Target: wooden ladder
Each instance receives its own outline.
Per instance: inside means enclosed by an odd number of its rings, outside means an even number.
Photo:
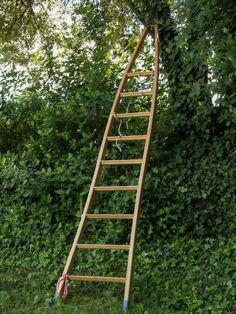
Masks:
[[[155,25],[146,25],[144,29],[127,66],[116,94],[108,120],[101,145],[93,177],[79,226],[63,272],[62,279],[58,281],[57,290],[57,295],[61,297],[66,284],[66,280],[73,281],[86,281],[109,282],[125,283],[125,289],[123,305],[124,310],[128,309],[130,295],[130,291],[133,272],[138,219],[139,219],[141,198],[148,153],[149,149],[157,98],[158,78],[158,27]],[[116,277],[81,276],[71,274],[75,258],[79,249],[101,249],[124,250],[128,250],[128,261],[126,275],[124,278]],[[131,236],[129,245],[92,244],[81,244],[82,235],[86,224],[91,219],[125,219],[132,220]],[[91,213],[92,202],[95,192],[99,191],[136,191],[135,205],[133,214],[95,214]],[[98,186],[97,182],[102,169],[105,165],[140,165],[140,172],[137,186]],[[105,160],[107,144],[111,141],[145,141],[143,155],[142,159],[114,160]],[[146,135],[112,136],[110,134],[112,124],[114,119],[126,119],[133,117],[137,118],[146,117],[149,121]],[[151,30],[154,34],[155,50],[155,65],[153,71],[131,72],[141,48],[147,35]],[[151,110],[147,112],[123,113],[116,113],[117,107],[123,97],[141,97],[143,96],[151,96]],[[141,77],[153,77],[153,85],[152,90],[143,92],[124,92],[124,87],[128,78]]]

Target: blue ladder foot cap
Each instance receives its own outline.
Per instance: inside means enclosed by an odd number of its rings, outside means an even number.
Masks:
[[[52,304],[58,301],[59,299],[60,301],[60,298],[58,294],[56,294],[51,298],[50,303]]]
[[[123,310],[126,311],[127,311],[129,306],[129,302],[126,300],[124,300],[123,303]]]

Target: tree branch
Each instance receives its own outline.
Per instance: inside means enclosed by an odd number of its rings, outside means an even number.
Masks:
[[[146,24],[146,21],[144,17],[144,14],[137,9],[137,7],[133,4],[132,0],[125,0],[125,2],[133,13],[135,14],[138,19],[142,24]]]

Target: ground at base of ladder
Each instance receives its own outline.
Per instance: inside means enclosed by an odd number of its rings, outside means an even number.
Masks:
[[[68,296],[67,300],[58,300],[52,304],[51,300],[53,296],[53,290],[44,289],[42,285],[38,282],[38,287],[34,286],[34,281],[29,282],[27,278],[21,278],[21,284],[19,284],[18,279],[12,274],[1,273],[0,274],[1,279],[0,286],[0,313],[8,314],[32,314],[30,313],[39,314],[43,313],[52,314],[110,314],[123,314],[123,300],[113,296],[107,292],[107,295],[101,298],[101,296],[81,296],[73,294],[73,293]],[[130,304],[128,312],[126,313],[133,314],[157,314],[156,309],[147,308],[145,304],[140,303]]]

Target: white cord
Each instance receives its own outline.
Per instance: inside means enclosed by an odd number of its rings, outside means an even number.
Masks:
[[[123,136],[121,132],[121,127],[123,122],[121,118],[118,128],[118,131],[119,135],[116,140],[115,145],[119,150],[121,152],[122,152],[122,148],[121,147],[119,143],[118,145],[118,142],[119,138]]]

